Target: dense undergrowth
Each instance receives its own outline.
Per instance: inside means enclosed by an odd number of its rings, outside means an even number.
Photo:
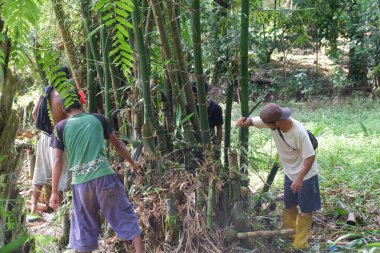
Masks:
[[[275,101],[280,105],[292,108],[292,116],[305,124],[306,128],[315,134],[319,142],[317,157],[320,168],[320,182],[324,208],[316,213],[313,221],[312,248],[307,252],[365,252],[374,247],[373,243],[380,242],[380,182],[380,141],[379,112],[380,100],[350,97],[342,99],[328,99],[305,102],[283,101]],[[198,211],[193,205],[196,185],[193,176],[175,168],[164,175],[150,189],[144,189],[144,182],[135,193],[131,192],[131,199],[135,206],[144,232],[146,251],[152,252],[197,252],[193,249],[202,249],[206,252],[239,252],[293,252],[289,240],[278,238],[246,240],[238,244],[226,244],[224,231],[218,228],[212,231],[206,229],[204,222],[199,217]],[[272,159],[275,154],[275,148],[271,140],[269,130],[261,130],[250,128],[250,148],[249,152],[250,186],[253,193],[246,206],[253,207],[258,196],[255,192],[260,190],[272,165]],[[261,211],[257,212],[249,207],[245,215],[246,230],[273,230],[281,228],[282,193],[283,172],[278,172],[272,189],[264,196],[265,202]],[[183,223],[184,240],[176,246],[167,245],[164,241],[167,235],[156,231],[164,231],[165,203],[164,195],[168,192],[175,194],[182,193],[182,202],[178,204],[179,215]],[[98,252],[108,252],[115,247],[114,237],[101,241]],[[232,147],[238,149],[238,128],[232,127]],[[36,232],[37,245],[42,245],[41,238],[53,238],[42,230]],[[355,213],[356,221],[355,225],[346,225],[346,218],[349,213]],[[233,121],[240,116],[240,106],[235,104],[233,114]],[[257,114],[262,108],[258,108],[252,115]],[[56,239],[48,239],[52,244]]]

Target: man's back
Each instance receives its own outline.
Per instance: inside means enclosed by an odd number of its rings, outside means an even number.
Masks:
[[[102,176],[114,173],[109,163],[105,151],[104,139],[108,139],[112,131],[112,130],[103,115],[99,114],[82,113],[73,116],[59,123],[54,131],[54,135],[55,137],[52,146],[65,150],[69,159],[69,167],[73,174],[73,180],[72,184],[80,184],[99,177]]]

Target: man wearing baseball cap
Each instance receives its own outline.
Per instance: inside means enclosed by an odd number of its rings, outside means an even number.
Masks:
[[[312,220],[312,212],[321,208],[321,203],[318,178],[318,167],[315,158],[315,151],[304,126],[298,121],[290,117],[292,111],[288,108],[282,108],[276,104],[270,103],[264,107],[259,116],[250,118],[240,117],[235,124],[240,127],[246,127],[253,126],[259,128],[270,128],[272,137],[274,141],[280,159],[282,163],[285,176],[284,185],[284,200],[285,208],[283,212],[283,226],[285,229],[290,228],[295,229],[296,233],[294,238],[293,247],[300,249],[309,248],[308,240],[311,228]]]

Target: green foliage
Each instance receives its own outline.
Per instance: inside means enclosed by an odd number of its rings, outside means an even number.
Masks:
[[[20,249],[21,246],[28,240],[28,236],[24,236],[11,242],[4,246],[5,247],[0,248],[0,252],[3,253],[9,253],[16,252],[14,251]]]
[[[25,48],[28,44],[29,41],[30,31],[37,26],[39,19],[39,14],[40,14],[38,2],[35,0],[1,0],[0,2],[2,14],[2,18],[3,18],[5,22],[5,26],[7,30],[7,35],[12,42],[12,60],[17,64],[26,65],[28,59],[25,54],[26,48]]]
[[[16,223],[16,216],[12,213],[5,210],[3,206],[0,206],[0,212],[1,216],[5,218],[6,222],[6,230],[13,230]]]
[[[103,24],[108,28],[112,29],[113,38],[112,36],[113,44],[112,42],[113,49],[110,53],[110,57],[111,56],[115,55],[114,62],[117,66],[121,65],[124,75],[127,76],[130,74],[130,70],[133,66],[134,59],[133,56],[133,51],[128,43],[130,39],[128,30],[133,29],[133,25],[129,22],[130,16],[134,9],[133,1],[129,0],[100,0],[96,4],[95,9],[100,10],[102,18]]]
[[[64,108],[67,108],[74,103],[75,100],[79,101],[77,94],[74,92],[75,88],[75,84],[72,80],[68,80],[65,72],[60,71],[61,66],[58,64],[59,60],[59,55],[57,51],[51,50],[44,50],[38,49],[38,52],[41,56],[40,62],[43,66],[43,70],[45,71],[50,84],[57,89],[58,92],[64,103]],[[48,106],[48,111],[51,121],[52,119],[51,110]]]
[[[0,64],[4,64],[4,60],[5,56],[3,51],[1,49],[0,52]],[[4,42],[4,36],[1,30],[0,33],[0,44],[1,46]]]

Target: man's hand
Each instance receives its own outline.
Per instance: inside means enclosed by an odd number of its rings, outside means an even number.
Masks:
[[[291,190],[293,193],[300,192],[302,188],[303,180],[298,178],[296,180],[292,182],[291,187],[290,185]]]
[[[49,206],[55,210],[59,208],[60,204],[60,197],[58,192],[54,192],[56,193],[52,193],[50,198],[49,205]]]
[[[240,127],[248,127],[253,125],[252,119],[248,117],[249,118],[244,117],[240,117],[236,122],[236,125]]]

